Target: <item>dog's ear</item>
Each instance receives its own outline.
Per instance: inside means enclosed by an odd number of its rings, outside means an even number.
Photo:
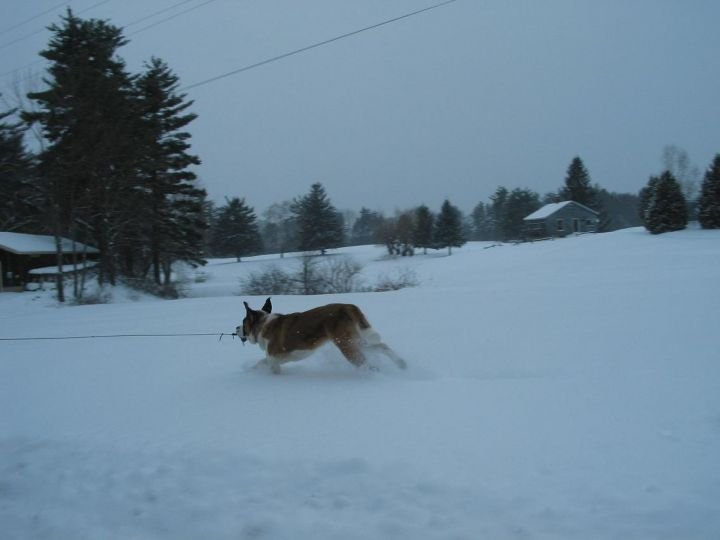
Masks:
[[[252,311],[247,302],[245,301],[243,301],[243,303],[246,309],[246,313],[247,311],[248,313]]]
[[[271,299],[269,298],[267,298],[261,310],[269,314],[272,312],[272,308]]]

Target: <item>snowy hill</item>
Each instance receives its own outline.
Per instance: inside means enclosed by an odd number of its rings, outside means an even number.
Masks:
[[[720,234],[696,229],[657,236],[632,228],[621,232],[521,245],[469,244],[449,257],[437,253],[405,259],[385,259],[381,248],[369,246],[339,250],[364,264],[363,277],[369,287],[381,276],[411,268],[420,285],[395,292],[272,298],[277,312],[299,311],[334,300],[358,303],[378,331],[410,364],[405,373],[377,359],[380,372],[357,370],[330,348],[305,361],[285,367],[282,376],[247,369],[263,355],[257,347],[209,337],[0,342],[0,519],[4,538],[282,539],[567,538],[713,539],[720,537],[720,335],[718,331]],[[232,331],[242,317],[242,299],[258,307],[265,298],[240,298],[239,279],[270,264],[292,266],[297,258],[260,257],[244,261],[214,260],[203,271],[198,282],[189,274],[188,298],[175,301],[139,299],[100,305],[57,308],[46,296],[32,293],[0,295],[0,337]]]

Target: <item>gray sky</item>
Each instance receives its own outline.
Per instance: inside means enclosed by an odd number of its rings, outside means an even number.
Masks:
[[[530,188],[542,193],[559,188],[572,157],[580,155],[595,182],[612,191],[637,192],[661,166],[662,147],[671,143],[687,150],[692,163],[704,171],[720,148],[720,31],[720,2],[713,0],[544,0],[459,0],[453,4],[188,91],[199,118],[191,126],[193,150],[204,162],[197,171],[212,200],[222,201],[224,196],[242,196],[260,212],[270,204],[305,194],[313,182],[322,181],[337,208],[358,210],[362,206],[389,212],[424,203],[437,210],[445,197],[466,211],[489,197],[499,185]],[[166,60],[186,85],[437,3],[430,0],[239,0],[193,0],[141,23],[130,24],[181,0],[108,0],[80,15],[108,19],[125,28],[131,43],[119,51],[131,71],[139,72],[143,61],[154,55]],[[16,76],[7,72],[20,67],[23,74],[43,70],[36,53],[46,45],[49,34],[42,26],[57,20],[62,7],[13,29],[9,28],[58,5],[59,0],[0,0],[0,88],[7,95]],[[69,3],[78,14],[102,0],[77,0]]]

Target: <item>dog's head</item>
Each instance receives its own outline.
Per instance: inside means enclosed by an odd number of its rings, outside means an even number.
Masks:
[[[269,297],[265,302],[261,310],[254,310],[250,308],[247,302],[243,302],[246,309],[246,314],[241,326],[236,327],[236,333],[244,344],[247,340],[254,344],[257,343],[258,336],[265,320],[272,310],[272,305]]]

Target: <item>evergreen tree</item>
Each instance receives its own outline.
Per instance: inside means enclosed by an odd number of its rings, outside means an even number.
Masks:
[[[505,240],[503,233],[505,217],[505,207],[509,194],[508,189],[502,186],[497,188],[495,193],[490,197],[491,203],[488,209],[488,221],[492,231],[492,239],[499,240]]]
[[[720,228],[720,154],[717,154],[705,175],[703,180],[699,202],[699,213],[698,217],[702,228],[709,229],[716,229]]]
[[[643,225],[647,223],[649,216],[649,211],[653,204],[659,177],[651,176],[648,181],[648,182],[640,191],[638,195],[638,215]]]
[[[686,201],[678,182],[669,171],[664,171],[655,182],[650,181],[648,187],[652,191],[649,197],[650,201],[646,212],[645,227],[653,234],[657,234],[684,229],[687,224],[688,215]],[[653,188],[649,187],[652,182]]]
[[[114,283],[120,251],[117,242],[134,215],[133,195],[138,189],[134,173],[138,165],[137,135],[139,125],[132,81],[123,61],[116,56],[117,49],[126,43],[121,29],[99,20],[81,20],[68,10],[61,23],[49,26],[52,36],[47,48],[39,54],[49,62],[46,90],[27,95],[39,106],[37,111],[22,114],[26,121],[39,123],[47,145],[39,160],[39,168],[49,204],[47,211],[58,248],[58,265],[62,261],[59,237],[67,235],[74,239],[93,241],[100,251],[100,279]],[[64,300],[62,279],[58,279],[58,299]]]
[[[435,224],[434,241],[438,248],[448,247],[448,255],[452,255],[452,247],[459,247],[465,244],[465,239],[463,233],[463,222],[462,215],[459,209],[451,204],[449,200],[445,200],[437,217]]]
[[[560,195],[563,200],[571,200],[597,210],[595,196],[595,191],[591,185],[590,180],[590,176],[582,161],[579,157],[574,157],[568,168],[565,180],[565,185],[560,191]]]
[[[244,199],[234,198],[226,200],[226,204],[218,209],[213,231],[211,244],[214,254],[220,256],[234,256],[239,263],[242,257],[258,252],[262,246],[257,223],[257,218],[252,207],[248,206]]]
[[[299,249],[306,251],[319,251],[324,255],[326,250],[332,248],[340,246],[343,241],[343,226],[341,217],[330,201],[321,183],[315,183],[308,194],[296,200],[293,206],[293,212],[296,217],[299,236]]]
[[[636,194],[609,192],[601,188],[596,188],[596,194],[598,205],[601,209],[599,218],[600,222],[599,231],[604,232],[612,231],[630,227],[635,227],[643,224],[638,212],[639,204],[639,196]]]
[[[183,129],[196,118],[195,114],[185,112],[194,102],[185,100],[185,95],[177,94],[178,78],[163,61],[153,57],[145,66],[147,70],[138,79],[136,85],[142,122],[141,141],[143,145],[140,170],[146,189],[139,192],[138,207],[143,214],[141,240],[149,246],[154,279],[159,285],[161,266],[165,271],[165,281],[169,279],[172,262],[180,260],[194,264],[204,264],[202,257],[203,232],[206,227],[203,206],[206,192],[196,186],[196,175],[188,168],[201,162],[197,157],[188,153],[190,134]]]
[[[476,240],[480,240],[484,241],[493,239],[493,235],[492,210],[490,206],[483,203],[484,202],[479,202],[474,208],[471,216],[472,220],[471,226],[473,238]]]
[[[518,239],[522,237],[523,233],[524,218],[541,207],[539,195],[531,190],[516,188],[510,193],[504,206],[504,213],[502,223],[502,234],[504,239]]]
[[[377,212],[372,211],[362,206],[359,216],[353,225],[351,235],[351,245],[364,245],[373,244],[377,236],[377,231],[383,220],[382,215]]]
[[[31,157],[26,151],[23,144],[23,133],[20,123],[9,123],[4,120],[16,112],[12,110],[0,114],[0,231],[19,231],[30,232],[38,229],[38,220],[42,203],[41,195],[34,182]]]
[[[413,235],[413,242],[415,246],[423,249],[423,253],[427,255],[427,249],[434,246],[433,238],[434,228],[434,216],[428,207],[424,204],[415,209]]]

